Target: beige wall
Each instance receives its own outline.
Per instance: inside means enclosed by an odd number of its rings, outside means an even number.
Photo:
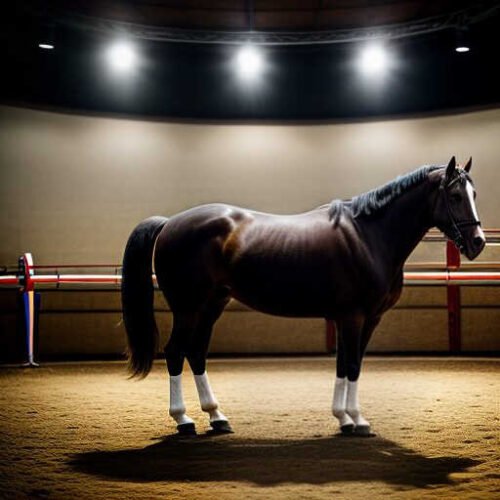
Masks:
[[[19,254],[32,250],[37,263],[79,263],[119,262],[126,239],[133,226],[144,217],[154,214],[168,215],[204,202],[222,201],[266,211],[289,213],[309,209],[337,197],[348,197],[369,189],[425,163],[444,163],[454,154],[463,161],[471,154],[474,159],[473,175],[477,185],[479,210],[486,226],[499,226],[500,199],[498,195],[500,183],[500,109],[439,117],[342,124],[284,125],[187,124],[81,116],[0,106],[0,264],[14,264]]]
[[[137,222],[152,214],[169,215],[199,203],[220,201],[278,213],[290,213],[309,209],[337,197],[349,197],[374,187],[425,163],[445,163],[453,153],[463,162],[472,154],[474,161],[473,176],[477,186],[479,211],[486,227],[500,227],[500,167],[500,109],[437,117],[343,124],[291,125],[187,124],[81,116],[0,106],[0,264],[15,264],[19,254],[31,250],[37,263],[119,263],[126,239]],[[43,292],[40,322],[40,347],[42,355],[86,354],[116,354],[124,351],[125,343],[120,318],[119,294],[115,291],[91,292],[67,292],[61,293]],[[265,316],[235,304],[218,321],[212,352],[325,352],[325,333],[323,320],[295,320]],[[373,351],[447,351],[447,321],[445,288],[406,288],[398,308],[386,315],[369,347]],[[464,289],[464,309],[462,313],[464,350],[499,350],[499,289]],[[15,359],[22,348],[22,339],[16,331],[23,317],[16,314],[16,301],[12,294],[3,291],[0,297],[0,360]],[[412,260],[443,260],[443,244],[421,244]],[[171,324],[171,314],[163,312],[158,315],[164,344]],[[499,247],[489,247],[481,258],[487,260],[500,260]]]

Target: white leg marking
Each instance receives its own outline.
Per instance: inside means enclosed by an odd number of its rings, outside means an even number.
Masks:
[[[346,413],[347,391],[347,378],[340,378],[336,377],[335,382],[332,410],[333,415],[338,419],[341,427],[348,425],[353,425],[353,421],[350,416]]]
[[[346,410],[354,422],[356,426],[370,426],[369,422],[363,418],[361,414],[358,396],[358,382],[347,381],[347,393]]]
[[[170,402],[169,413],[178,425],[188,424],[193,423],[192,419],[186,415],[186,409],[183,398],[182,385],[182,374],[175,376],[170,376]]]
[[[209,413],[210,422],[217,421],[227,421],[228,419],[218,409],[218,402],[212,391],[207,374],[205,371],[202,375],[194,375],[196,385],[202,410]]]

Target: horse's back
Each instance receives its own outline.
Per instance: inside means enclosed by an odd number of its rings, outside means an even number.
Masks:
[[[261,244],[261,239],[268,241],[273,240],[275,246],[281,244],[285,245],[294,241],[310,239],[312,234],[318,234],[318,225],[325,227],[329,225],[326,218],[319,209],[294,215],[279,215],[255,211],[230,205],[217,203],[198,206],[179,213],[169,218],[168,222],[162,230],[158,237],[158,244],[174,247],[186,245],[199,245],[215,239],[225,248],[226,254],[230,255],[238,239],[241,245],[244,239],[247,243]]]

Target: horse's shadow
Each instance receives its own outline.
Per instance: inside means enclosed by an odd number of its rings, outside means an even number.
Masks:
[[[245,481],[260,485],[273,485],[283,483],[298,483],[321,484],[350,481],[379,481],[404,487],[424,487],[432,485],[453,483],[448,474],[462,471],[480,462],[468,458],[452,457],[429,458],[381,437],[368,439],[334,436],[326,438],[298,440],[266,439],[243,439],[232,436],[214,436],[206,435],[187,439],[169,435],[156,443],[141,449],[128,449],[116,451],[95,451],[73,455],[69,464],[78,471],[110,479],[138,482],[173,481]]]

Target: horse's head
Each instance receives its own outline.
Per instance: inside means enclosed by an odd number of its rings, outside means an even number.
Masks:
[[[464,168],[457,167],[455,157],[452,157],[441,179],[434,212],[434,224],[451,239],[464,255],[470,260],[475,259],[482,251],[486,242],[475,204],[475,189],[469,174],[471,168],[472,158],[468,161]]]

